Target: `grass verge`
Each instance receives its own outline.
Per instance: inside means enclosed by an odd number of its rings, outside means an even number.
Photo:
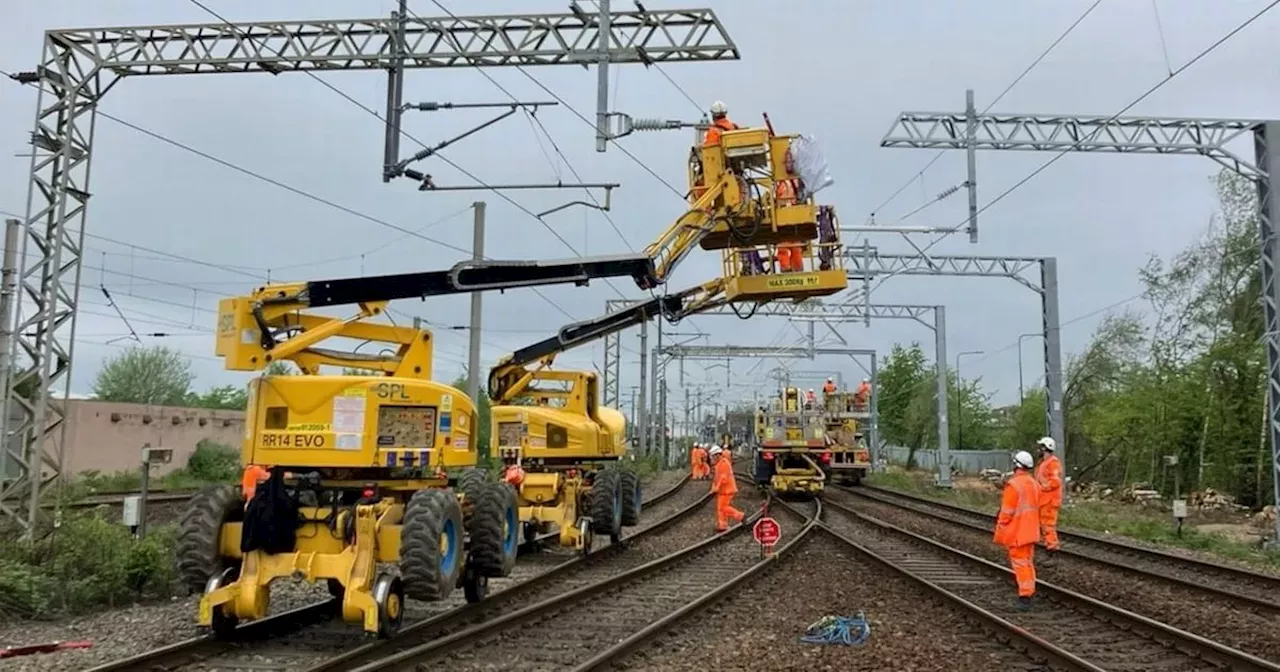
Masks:
[[[1169,515],[1117,502],[1082,501],[1069,504],[1060,513],[1061,527],[1125,537],[1162,546],[1199,551],[1262,567],[1280,569],[1280,552],[1196,529],[1194,522],[1185,523],[1180,537]],[[896,471],[869,475],[868,484],[902,491],[972,508],[992,510],[993,516],[999,504],[999,493],[993,488],[990,492],[965,488],[942,489],[934,487],[932,473]]]

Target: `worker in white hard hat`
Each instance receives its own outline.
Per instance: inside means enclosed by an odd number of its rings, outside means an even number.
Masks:
[[[1040,499],[1040,525],[1045,547],[1048,553],[1047,558],[1052,563],[1060,547],[1056,528],[1063,495],[1063,474],[1061,462],[1056,455],[1056,441],[1051,437],[1041,437],[1037,442],[1040,454],[1040,460],[1035,471],[1035,478],[1042,491]]]
[[[809,388],[805,395],[805,406],[806,410],[811,410],[816,402],[816,394],[814,388]]]
[[[1040,540],[1040,518],[1039,505],[1041,490],[1039,485],[1031,474],[1034,463],[1032,456],[1026,451],[1019,451],[1013,455],[1014,472],[1011,478],[1005,483],[993,539],[996,544],[1006,547],[1012,568],[1016,577],[1018,600],[1015,608],[1024,611],[1031,607],[1036,585],[1034,562],[1034,551],[1036,543]]]
[[[693,480],[705,480],[709,478],[711,473],[709,463],[708,453],[704,444],[700,443],[696,443],[692,451],[693,458],[692,473]]]
[[[823,387],[823,391],[824,395],[830,395],[836,392],[837,388],[836,384],[834,382],[833,377],[828,377],[825,382]]]
[[[721,446],[713,445],[710,450],[710,455],[714,465],[714,476],[710,491],[715,495],[716,500],[717,532],[727,531],[730,520],[741,523],[745,514],[732,506],[732,500],[737,492],[736,480],[733,474],[731,463],[727,457],[727,452]]]
[[[861,382],[855,393],[855,404],[860,410],[864,410],[868,404],[872,390],[869,378],[864,378]]]
[[[736,124],[729,120],[727,116],[727,106],[722,101],[714,101],[710,108],[711,120],[711,125],[708,129],[704,137],[703,147],[708,147],[718,145],[724,131],[738,130],[740,128]]]

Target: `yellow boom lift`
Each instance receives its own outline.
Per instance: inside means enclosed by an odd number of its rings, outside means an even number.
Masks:
[[[433,337],[429,330],[373,322],[392,300],[565,283],[584,284],[595,278],[631,276],[641,288],[655,286],[653,260],[642,254],[542,262],[467,262],[439,271],[266,285],[246,296],[224,299],[219,305],[216,352],[231,371],[261,371],[277,360],[294,362],[304,375],[259,376],[249,383],[243,463],[270,466],[271,477],[247,505],[236,487],[212,487],[193,498],[181,521],[177,549],[181,580],[194,591],[202,593],[198,622],[224,637],[240,622],[267,615],[272,580],[292,576],[324,582],[340,601],[344,620],[362,623],[366,632],[389,637],[402,623],[402,599],[440,600],[460,586],[472,603],[485,597],[488,578],[508,575],[517,555],[519,527],[512,487],[487,481],[477,465],[475,402],[450,385],[432,381]],[[382,355],[321,347],[332,338],[378,344]],[[355,313],[340,317],[312,313],[307,309],[356,305]],[[320,375],[321,366],[355,368],[369,375]],[[379,563],[398,563],[399,572],[378,571]]]
[[[776,136],[769,127],[725,132],[719,145],[692,149],[689,174],[692,208],[664,233],[651,252],[658,261],[655,272],[662,280],[695,243],[706,249],[722,249],[722,278],[563,328],[557,335],[508,355],[491,370],[489,380],[492,450],[507,466],[504,479],[517,488],[520,518],[526,539],[556,529],[560,544],[589,553],[595,534],[620,539],[623,527],[638,523],[642,496],[637,476],[616,467],[627,451],[625,419],[618,411],[600,406],[598,378],[594,372],[552,370],[551,365],[558,354],[661,315],[672,321],[724,304],[761,304],[769,301],[829,295],[848,287],[841,263],[839,232],[833,207],[816,205],[811,197],[785,202],[774,197],[777,183],[797,177],[791,152],[795,136]],[[806,270],[778,274],[772,264],[779,244],[798,244],[807,246]],[[677,254],[659,254],[663,241],[678,241],[668,245]]]

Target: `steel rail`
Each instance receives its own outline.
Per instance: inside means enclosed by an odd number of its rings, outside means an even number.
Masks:
[[[539,574],[505,589],[478,603],[461,605],[422,620],[402,629],[395,637],[387,640],[373,641],[324,660],[306,669],[306,672],[324,672],[349,670],[360,661],[394,654],[390,651],[417,646],[416,642],[426,642],[440,636],[442,630],[459,623],[484,618],[492,613],[551,582],[593,565],[608,561],[625,549],[627,543],[658,533],[701,508],[710,498],[710,492],[669,516],[641,529],[618,545],[610,545],[557,565]],[[687,477],[681,481],[680,487],[694,481]],[[676,488],[664,494],[664,498],[676,493]]]
[[[1066,546],[1059,550],[1060,555],[1142,578],[1160,581],[1185,589],[1200,592],[1212,597],[1221,598],[1238,605],[1274,613],[1280,613],[1280,603],[1268,599],[1205,583],[1201,580],[1192,580],[1104,557]],[[949,506],[937,505],[941,511],[928,509],[934,502],[897,501],[842,486],[841,491],[879,503],[927,516],[933,519],[985,533],[991,533],[994,515],[987,513],[985,523],[952,517],[954,515],[967,517],[972,514],[953,512]]]
[[[983,620],[991,624],[1000,623],[1003,629],[1066,666],[1093,671],[1107,669],[1079,653],[1071,651],[1051,640],[1066,637],[1066,619],[1047,614],[1045,597],[1052,601],[1047,604],[1061,607],[1064,611],[1081,610],[1092,618],[1106,622],[1116,631],[1127,632],[1171,652],[1198,659],[1210,665],[1239,672],[1280,672],[1279,665],[1219,643],[1042,580],[1036,580],[1040,603],[1036,611],[1028,612],[1026,622],[1052,623],[1052,633],[1044,637],[1028,630],[1028,626],[1007,620],[991,612]],[[857,511],[839,502],[827,501],[828,508],[902,539],[904,543],[923,547],[947,559],[1006,579],[1012,575],[1011,569],[946,545],[937,541]],[[982,609],[978,604],[956,595],[972,609]],[[1187,670],[1186,661],[1180,661],[1178,670]],[[1034,643],[1027,636],[1037,637],[1040,641]]]
[[[1086,548],[1093,546],[1116,554],[1133,556],[1154,563],[1172,565],[1195,574],[1193,580],[1147,572],[1153,575],[1173,581],[1192,585],[1205,592],[1213,592],[1247,605],[1271,611],[1280,610],[1280,577],[1261,572],[1217,562],[1195,558],[1141,546],[1134,543],[1081,531],[1058,527],[1058,534],[1061,539],[1074,542]],[[880,487],[863,485],[845,491],[891,505],[896,503],[888,500],[896,498],[920,505],[930,506],[974,519],[991,520],[994,514],[963,506]],[[1105,562],[1139,572],[1143,570],[1079,552],[1078,556],[1097,562]],[[1217,586],[1205,585],[1204,580],[1211,576],[1221,581]],[[1252,595],[1243,591],[1250,588],[1254,589]],[[1266,597],[1255,593],[1266,592]],[[1065,553],[1072,549],[1064,548]]]
[[[589,672],[599,669],[631,652],[644,642],[655,636],[691,614],[710,605],[732,590],[762,573],[791,553],[819,523],[823,513],[821,499],[816,501],[816,510],[807,524],[794,536],[773,553],[743,572],[710,591],[695,599],[574,668],[572,672]],[[790,504],[782,504],[800,518],[805,515]]]
[[[343,668],[350,672],[385,672],[389,670],[418,669],[424,660],[433,659],[452,653],[457,649],[483,640],[505,630],[543,618],[584,598],[596,596],[697,557],[701,552],[744,534],[750,529],[750,523],[761,515],[757,511],[739,524],[704,540],[630,570],[552,597],[491,620],[485,621],[462,630],[354,668]],[[639,633],[634,633],[625,640],[634,646]],[[756,568],[768,560],[762,560],[751,566]],[[816,515],[811,521],[816,524]]]
[[[293,634],[307,627],[325,622],[337,615],[340,601],[335,598],[310,604],[239,625],[233,638],[222,640],[209,633],[91,668],[84,672],[109,672],[169,670],[219,654],[237,643],[276,639]],[[408,626],[401,631],[401,635],[432,623],[440,623],[467,613],[472,608],[485,606],[491,601],[518,591],[528,590],[530,582],[545,583],[552,574],[556,576],[580,568],[587,562],[599,561],[617,554],[618,546],[609,545],[560,564],[495,594],[481,603],[460,605]],[[635,539],[663,529],[686,515],[706,500],[706,496],[664,519],[643,528],[627,539]],[[645,508],[670,498],[693,481],[686,475],[671,487],[644,501]],[[554,532],[520,544],[520,553],[527,554],[539,548],[543,541],[555,537]],[[365,651],[379,643],[375,642],[358,648]],[[339,664],[347,653],[334,658]],[[315,669],[337,669],[322,665]]]

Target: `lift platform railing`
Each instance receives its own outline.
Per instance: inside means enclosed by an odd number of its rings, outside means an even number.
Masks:
[[[843,244],[840,237],[838,220],[833,206],[817,206],[815,213],[817,239],[812,241],[795,239],[758,245],[730,247],[722,251],[722,274],[727,280],[725,294],[727,300],[733,302],[747,300],[761,301],[790,299],[796,301],[834,294],[847,288],[848,282],[843,266]]]

